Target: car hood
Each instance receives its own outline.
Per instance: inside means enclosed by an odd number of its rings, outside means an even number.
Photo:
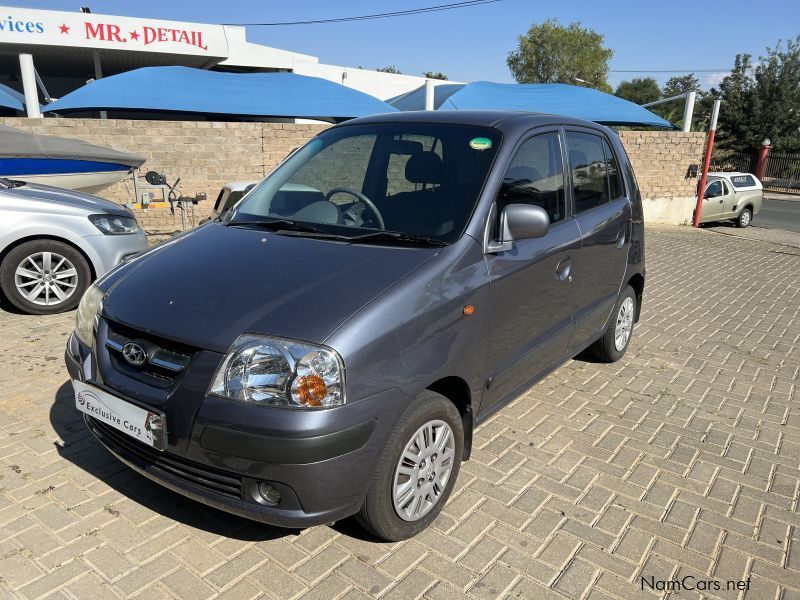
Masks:
[[[0,193],[19,199],[62,205],[85,210],[90,213],[99,213],[116,214],[124,216],[133,216],[133,212],[120,204],[88,194],[72,190],[36,184],[27,184],[17,187],[0,190]]]
[[[346,320],[386,289],[435,256],[440,249],[353,244],[276,234],[260,230],[209,223],[136,259],[102,282],[109,292],[103,304],[103,316],[136,329],[204,349],[223,352],[243,333],[258,333],[321,343]]]

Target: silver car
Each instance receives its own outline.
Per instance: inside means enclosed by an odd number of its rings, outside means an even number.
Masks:
[[[763,201],[763,185],[753,174],[738,172],[710,172],[705,189],[700,221],[702,223],[708,223],[729,220],[733,220],[738,227],[744,228],[751,224],[754,216],[760,211]]]
[[[132,211],[118,204],[79,192],[0,178],[0,289],[8,301],[22,311],[32,314],[51,314],[75,308],[86,288],[97,278],[127,258],[147,248],[146,235],[137,222]]]

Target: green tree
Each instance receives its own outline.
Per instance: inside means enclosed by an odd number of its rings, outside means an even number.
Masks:
[[[630,101],[640,105],[654,101],[659,99],[661,95],[661,90],[656,80],[650,76],[646,78],[635,78],[631,80],[622,81],[618,86],[615,92],[616,96]]]
[[[680,76],[674,76],[667,80],[662,89],[662,97],[666,98],[691,92],[699,92],[701,89],[699,79],[692,73]]]
[[[587,81],[591,86],[604,91],[611,92],[611,88],[607,83],[609,63],[614,51],[604,46],[604,36],[589,28],[583,28],[579,22],[574,22],[564,28],[556,19],[551,19],[539,24],[533,23],[527,33],[518,37],[518,47],[508,54],[507,64],[516,81],[520,83],[565,83],[574,85],[577,79]]]
[[[428,71],[423,73],[423,76],[430,79],[445,80],[449,79],[447,75],[441,72],[436,72]]]
[[[708,125],[707,121],[710,117],[710,107],[707,112],[703,109],[709,104],[704,100],[706,95],[701,90],[699,79],[692,73],[685,75],[671,77],[664,85],[661,91],[661,98],[668,98],[688,93],[694,91],[696,95],[693,119],[693,130],[700,130]],[[685,101],[676,100],[650,108],[651,110],[677,126],[682,126],[683,117],[685,106]]]
[[[401,72],[397,67],[393,65],[383,67],[375,69],[378,72],[397,74],[401,74]]]
[[[784,44],[781,40],[755,63],[749,54],[737,55],[733,70],[721,82],[718,90],[712,88],[711,95],[721,98],[719,122],[719,133],[720,145],[726,149],[736,151],[750,151],[760,146],[763,138],[769,138],[776,149],[789,152],[800,152],[800,34],[795,39],[789,40]]]

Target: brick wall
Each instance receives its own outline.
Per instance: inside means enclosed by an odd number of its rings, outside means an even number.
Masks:
[[[646,221],[679,224],[691,222],[692,214],[696,202],[695,193],[697,178],[687,178],[687,170],[691,164],[701,165],[705,142],[705,132],[685,132],[621,131],[620,136],[632,163],[642,195]]]
[[[241,122],[146,121],[133,120],[0,118],[0,123],[37,133],[79,138],[88,142],[141,154],[148,158],[143,169],[164,172],[170,182],[181,176],[180,191],[188,196],[204,191],[209,199],[198,205],[197,218],[207,217],[222,184],[237,180],[259,179],[269,172],[294,148],[328,126],[318,125]],[[700,164],[705,137],[703,133],[623,131],[619,134],[633,164],[643,196],[646,220],[653,222],[683,223],[691,220],[696,179],[685,178],[689,164]],[[147,212],[139,211],[137,216],[148,231],[174,231],[180,229],[180,215],[170,215],[168,208],[153,208]],[[132,184],[128,180],[128,186],[117,184],[101,192],[102,197],[124,203],[134,196]]]
[[[269,172],[294,148],[328,126],[323,125],[289,124],[249,122],[140,121],[134,120],[0,118],[0,123],[39,134],[47,134],[80,139],[90,143],[138,153],[148,158],[143,169],[163,172],[170,183],[181,177],[179,192],[191,196],[204,191],[209,199],[197,205],[196,218],[208,216],[221,186],[234,180],[259,180]],[[146,212],[137,210],[137,218],[148,231],[175,231],[181,228],[180,214],[171,215],[168,208],[153,208]],[[133,186],[129,177],[127,184],[119,183],[100,192],[101,197],[123,203],[133,198]]]

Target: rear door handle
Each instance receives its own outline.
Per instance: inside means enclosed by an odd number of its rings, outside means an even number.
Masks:
[[[627,225],[618,232],[616,239],[616,247],[621,249],[624,245],[626,240],[626,233]]]
[[[571,272],[571,257],[566,257],[557,264],[556,270],[556,274],[557,278],[561,281],[572,281]]]

